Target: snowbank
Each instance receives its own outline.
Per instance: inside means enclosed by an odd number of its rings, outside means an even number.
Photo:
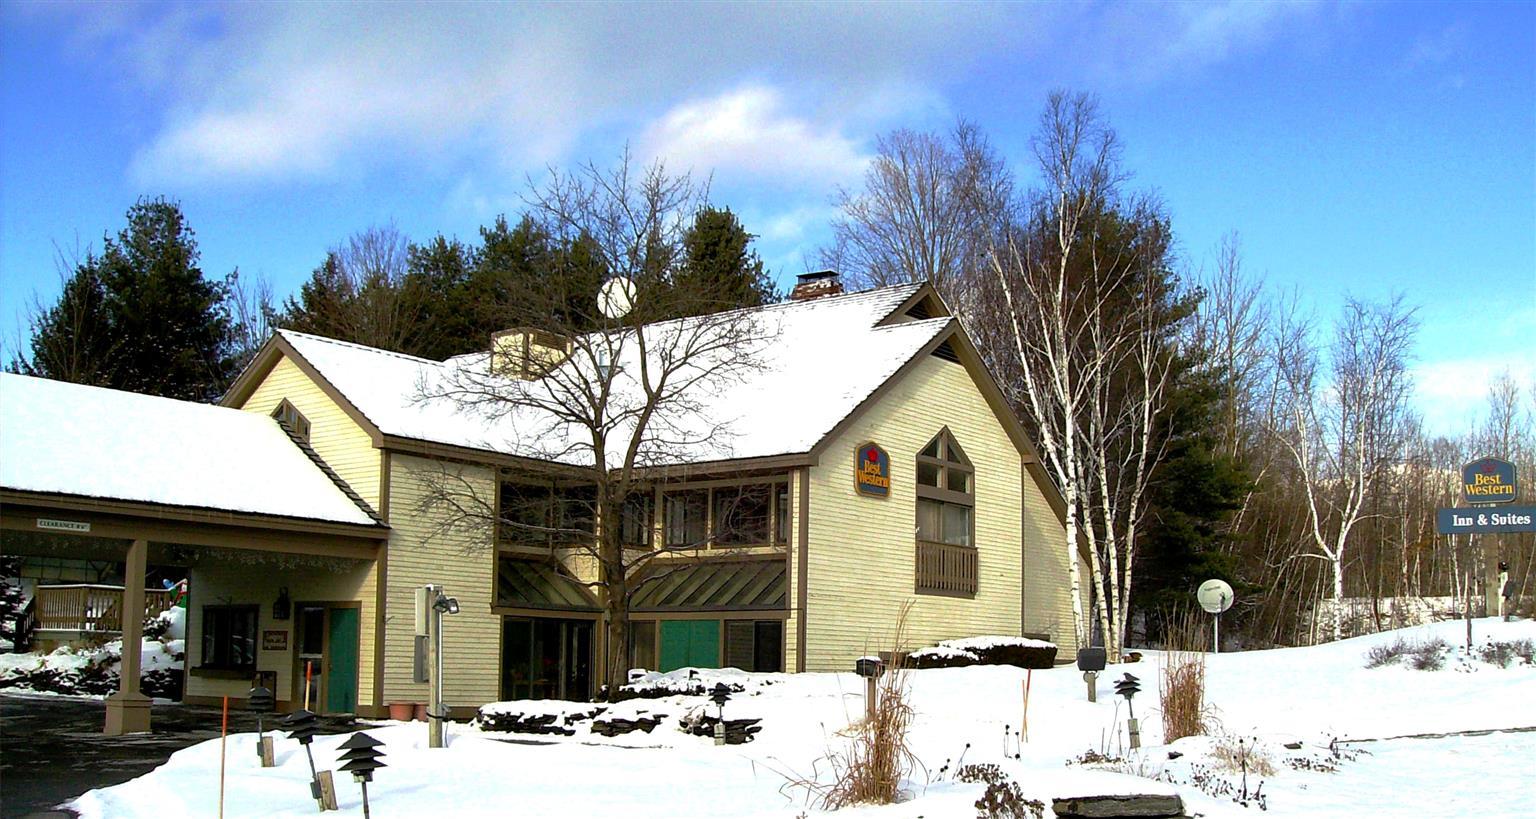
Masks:
[[[1220,728],[1212,735],[1163,744],[1155,680],[1161,654],[1149,651],[1141,663],[1110,667],[1111,676],[1130,670],[1148,687],[1133,701],[1145,747],[1133,754],[1126,746],[1126,704],[1104,683],[1096,703],[1088,703],[1081,674],[1071,667],[1032,671],[1000,665],[914,671],[908,677],[914,719],[908,742],[918,763],[903,785],[911,800],[894,806],[847,808],[839,817],[971,817],[983,785],[955,782],[955,771],[968,764],[995,764],[1032,800],[1100,794],[1178,792],[1189,815],[1238,816],[1264,816],[1410,815],[1436,817],[1520,815],[1531,780],[1522,762],[1536,754],[1536,732],[1398,740],[1404,735],[1485,730],[1536,725],[1536,668],[1519,662],[1501,668],[1454,648],[1465,637],[1462,623],[1443,623],[1316,647],[1207,656],[1208,703]],[[428,750],[424,724],[396,723],[369,732],[385,742],[386,764],[369,789],[375,817],[449,811],[461,815],[666,817],[793,817],[816,811],[800,781],[828,782],[828,757],[846,751],[850,729],[864,713],[863,681],[851,673],[780,675],[701,670],[644,675],[637,682],[656,688],[739,684],[725,708],[726,719],[761,718],[763,730],[749,745],[723,746],[685,732],[679,722],[689,710],[716,711],[706,697],[682,693],[610,704],[523,701],[486,705],[481,714],[547,715],[571,732],[523,737],[453,724],[447,749]],[[219,745],[214,741],[182,751],[156,771],[120,786],[90,792],[69,805],[86,818],[213,815],[217,809]],[[252,734],[229,738],[227,817],[307,817],[315,814],[307,789],[308,768],[297,742],[278,739],[278,768],[258,768]],[[1441,671],[1367,666],[1366,655],[1378,643],[1439,637],[1452,647]],[[1475,643],[1536,638],[1536,623],[1474,622]],[[608,737],[591,731],[593,721],[659,717],[654,728]],[[339,736],[315,739],[316,764],[334,769]],[[344,775],[336,781],[343,812],[357,814],[359,789]],[[1246,775],[1224,762],[1239,742],[1253,764]],[[1027,722],[1024,711],[1025,679],[1029,681]],[[602,708],[597,716],[563,720]],[[1272,770],[1259,773],[1261,755]]]

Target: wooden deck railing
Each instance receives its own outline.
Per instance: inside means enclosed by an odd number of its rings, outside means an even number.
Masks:
[[[41,630],[66,630],[92,632],[120,632],[122,627],[123,587],[92,584],[36,586],[35,593],[37,628]],[[161,589],[145,589],[145,617],[156,615],[170,608],[173,598],[172,591]]]
[[[977,550],[973,547],[922,541],[917,543],[915,589],[918,593],[933,594],[960,597],[975,597],[978,587],[978,563]]]

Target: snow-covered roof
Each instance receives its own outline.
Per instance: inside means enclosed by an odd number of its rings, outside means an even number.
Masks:
[[[354,502],[270,417],[234,409],[0,372],[0,488],[268,515],[347,524],[376,525],[376,521]]]
[[[803,301],[792,301],[741,312],[755,323],[756,348],[750,369],[728,380],[699,387],[691,417],[674,419],[690,443],[675,447],[666,461],[688,463],[806,453],[950,325],[947,316],[879,325],[924,285],[911,284]],[[445,395],[467,379],[484,385],[491,357],[483,352],[438,362],[282,329],[282,338],[384,435],[566,463],[588,463],[591,455],[577,437],[561,442],[548,415],[526,408],[472,409]],[[636,344],[621,347],[618,393],[635,393],[633,375],[639,371]],[[703,318],[648,325],[645,331],[657,338],[670,332],[685,332]],[[702,436],[700,430],[724,429],[722,435]],[[525,387],[508,379],[508,390]]]

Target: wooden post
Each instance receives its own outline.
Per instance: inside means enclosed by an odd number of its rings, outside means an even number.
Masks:
[[[261,762],[261,766],[265,768],[275,767],[275,760],[274,741],[272,737],[262,737],[259,741],[259,750]]]
[[[866,725],[873,725],[876,716],[877,698],[877,677],[865,677],[866,689]]]
[[[145,608],[145,582],[147,547],[147,540],[134,540],[125,555],[124,585],[121,620],[122,650],[119,691],[107,698],[104,734],[112,736],[151,731],[150,700],[140,692],[140,675],[142,664],[143,613]]]
[[[320,807],[321,811],[330,810],[338,810],[338,805],[332,770],[323,770],[318,773],[318,779],[320,790]]]
[[[428,625],[429,629],[428,646],[428,666],[430,675],[428,712],[429,748],[443,748],[444,727],[442,717],[442,613],[437,610],[434,604],[438,596],[444,593],[440,587],[428,587],[436,590],[429,595]]]

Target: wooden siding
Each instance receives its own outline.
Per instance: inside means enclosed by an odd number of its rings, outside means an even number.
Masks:
[[[1047,631],[1059,644],[1072,642],[1065,565],[1050,555],[1059,554],[1063,531],[1036,487],[1023,475],[1020,455],[963,366],[929,356],[826,448],[819,465],[810,470],[806,671],[847,671],[856,657],[888,648],[901,604],[912,601],[905,640],[913,648],[950,638],[984,634],[1016,635],[1023,631]],[[975,532],[979,579],[975,599],[915,594],[915,461],[917,452],[946,426],[975,466]],[[854,493],[854,448],[872,440],[890,455],[892,482],[889,498],[864,497]],[[1022,542],[1029,543],[1029,579],[1022,581]],[[1021,618],[1021,586],[1026,596],[1028,613]],[[1066,606],[1066,629],[1059,628],[1061,606]]]
[[[444,617],[444,700],[455,706],[479,705],[499,698],[501,616],[492,612],[495,578],[495,553],[492,529],[488,526],[450,526],[450,514],[440,509],[424,509],[421,504],[430,496],[432,484],[448,471],[483,502],[494,504],[498,485],[493,468],[432,460],[393,452],[390,457],[389,504],[392,531],[388,549],[387,598],[388,624],[385,637],[384,702],[397,701],[427,702],[427,684],[412,682],[412,659],[414,651],[414,589],[429,583],[439,584],[460,603],[460,613]]]
[[[272,619],[272,606],[283,586],[287,588],[291,602],[360,602],[357,686],[359,706],[365,709],[372,704],[374,691],[372,669],[375,656],[376,561],[332,561],[329,566],[307,565],[283,566],[284,556],[270,555],[262,562],[253,563],[209,557],[202,560],[190,571],[186,653],[187,678],[186,695],[197,697],[246,697],[252,684],[249,679],[228,679],[199,676],[195,670],[202,662],[202,608],[208,605],[254,605],[258,607],[257,644],[257,670],[277,672],[276,698],[287,702],[293,694],[294,616],[282,621]],[[285,650],[260,650],[262,632],[276,630],[288,633]]]
[[[240,408],[269,416],[285,399],[309,421],[311,427],[309,441],[315,452],[375,510],[380,508],[379,488],[381,469],[381,454],[374,446],[370,435],[349,416],[291,360],[283,356]]]

